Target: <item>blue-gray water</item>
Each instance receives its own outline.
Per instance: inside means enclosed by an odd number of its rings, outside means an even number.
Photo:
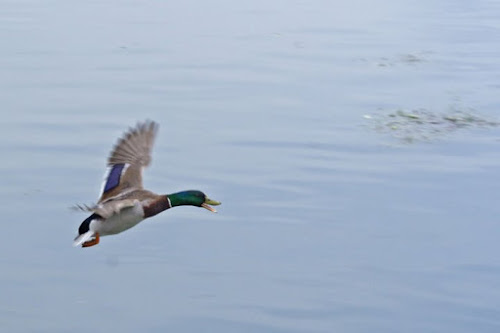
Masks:
[[[496,1],[257,1],[242,3],[231,1],[4,1],[0,2],[0,149],[1,155],[0,328],[1,332],[214,332],[496,332],[500,330],[499,154],[500,132],[496,129],[466,129],[424,143],[403,144],[368,127],[364,115],[383,110],[424,108],[438,113],[458,104],[492,118],[499,116],[500,4]],[[87,215],[70,211],[69,205],[96,202],[109,149],[127,127],[148,118],[161,123],[151,167],[145,173],[145,187],[161,194],[194,187],[223,202],[218,214],[191,207],[174,208],[122,234],[103,238],[98,246],[86,249],[71,247],[78,225]]]

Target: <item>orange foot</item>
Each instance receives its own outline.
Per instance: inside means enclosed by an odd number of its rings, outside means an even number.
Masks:
[[[100,239],[100,237],[98,233],[95,233],[95,237],[94,239],[83,243],[82,246],[83,247],[90,247],[98,244]]]

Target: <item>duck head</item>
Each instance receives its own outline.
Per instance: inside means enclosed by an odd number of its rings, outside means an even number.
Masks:
[[[172,207],[184,205],[189,205],[193,206],[202,207],[212,212],[217,212],[212,206],[216,206],[222,203],[211,199],[207,195],[200,191],[196,190],[188,190],[167,195]]]

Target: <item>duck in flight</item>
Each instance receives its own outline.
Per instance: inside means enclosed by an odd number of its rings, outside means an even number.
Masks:
[[[101,236],[117,234],[131,228],[145,219],[158,214],[163,211],[176,206],[187,205],[202,207],[212,212],[217,212],[212,206],[220,205],[221,203],[207,197],[203,192],[196,190],[190,190],[164,195],[159,195],[144,189],[142,182],[142,170],[151,163],[151,151],[158,128],[158,124],[153,121],[146,121],[129,130],[115,145],[108,159],[108,167],[100,197],[96,205],[90,206],[75,206],[79,209],[93,213],[82,222],[78,230],[78,235],[74,240],[74,246],[90,247],[98,244]]]

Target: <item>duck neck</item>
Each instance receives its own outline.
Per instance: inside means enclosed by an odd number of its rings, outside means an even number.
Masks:
[[[185,205],[193,205],[193,203],[187,199],[187,195],[189,195],[189,191],[181,191],[183,192],[172,193],[174,194],[161,195],[156,199],[149,203],[149,205],[143,206],[144,213],[144,217],[147,218],[158,214],[161,212],[173,207]]]
[[[160,195],[158,198],[149,203],[149,205],[143,206],[144,214],[144,218],[147,218],[158,214],[163,211],[173,207],[170,200],[168,195]]]

